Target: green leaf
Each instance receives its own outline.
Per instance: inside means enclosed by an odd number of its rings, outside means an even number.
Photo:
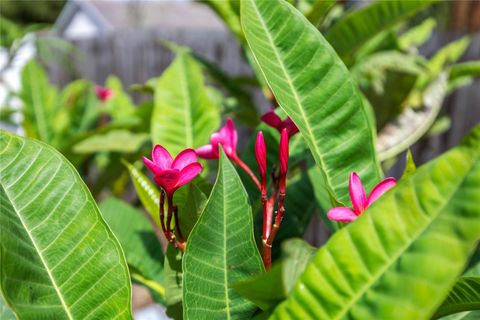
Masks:
[[[440,318],[443,320],[478,320],[480,317],[480,310],[478,311],[468,311],[450,315]]]
[[[480,217],[477,192],[480,181],[480,126],[477,126],[462,145],[420,168],[410,177],[400,182],[370,207],[354,222],[337,232],[318,252],[300,278],[288,299],[277,308],[272,319],[348,319],[427,319],[446,296],[467,262],[469,256],[479,239],[478,224]]]
[[[326,17],[328,12],[332,9],[335,4],[335,0],[315,0],[307,12],[304,13],[306,17],[312,24],[318,28],[322,25],[322,23]]]
[[[119,241],[125,254],[132,278],[146,286],[155,293],[154,296],[157,297],[157,302],[162,302],[165,294],[163,274],[163,265],[164,259],[161,245],[150,222],[145,217],[142,212],[132,207],[127,203],[121,200],[114,198],[108,198],[100,204],[99,208],[105,220]]]
[[[160,144],[174,155],[186,148],[195,148],[207,143],[212,132],[216,130],[220,123],[220,114],[217,106],[208,95],[199,64],[184,50],[179,50],[177,57],[158,80],[155,90],[155,102],[151,125],[152,139],[154,144]]]
[[[381,179],[382,175],[376,157],[372,133],[361,98],[346,68],[320,33],[297,11],[289,4],[283,1],[247,1],[242,2],[242,24],[249,44],[279,104],[291,118],[299,128],[325,178],[327,189],[336,200],[345,204],[348,200],[347,189],[348,175],[353,171],[358,172],[366,182],[369,189]]]
[[[469,61],[455,64],[451,66],[449,74],[449,81],[458,78],[467,76],[478,77],[480,76],[480,60],[475,60],[473,61]]]
[[[480,310],[480,277],[462,277],[457,282],[449,294],[447,298],[434,314],[433,319],[436,319],[447,315],[464,311]]]
[[[50,142],[53,137],[53,125],[52,121],[57,103],[58,92],[55,87],[49,84],[47,75],[41,66],[35,60],[31,60],[24,68],[21,75],[22,83],[22,90],[19,95],[23,103],[23,110],[24,120],[23,125],[28,137],[36,138],[45,142]]]
[[[346,15],[329,29],[326,35],[326,38],[340,56],[346,58],[357,50],[360,46],[373,37],[384,30],[387,29],[408,18],[417,12],[437,1],[437,0],[408,1],[398,0],[392,0],[390,1],[378,1]]]
[[[126,161],[122,161],[126,167],[129,173],[131,178],[138,197],[143,206],[147,211],[158,226],[160,226],[159,209],[159,204],[160,194],[158,190],[148,177],[145,176],[141,171],[131,164]]]
[[[138,151],[143,144],[149,139],[149,135],[146,133],[134,133],[128,130],[113,130],[103,134],[97,134],[89,137],[75,144],[72,148],[75,153],[84,154],[94,153],[106,151],[112,152],[131,153]]]
[[[165,258],[164,270],[165,282],[165,287],[166,291],[165,296],[165,304],[167,308],[166,312],[168,316],[176,320],[183,319],[183,314],[182,295],[183,289],[182,283],[183,279],[182,262],[182,253],[172,245],[168,245]]]
[[[131,289],[128,269],[120,245],[102,218],[90,193],[73,166],[60,154],[50,147],[40,142],[21,138],[2,131],[0,137],[0,202],[2,206],[0,213],[0,262],[1,268],[0,281],[4,297],[20,319],[93,319],[106,318],[131,319]]]
[[[122,82],[118,77],[114,76],[109,76],[105,82],[106,87],[113,91],[113,95],[106,101],[104,103],[104,107],[106,112],[112,116],[113,120],[125,119],[132,116],[135,112],[135,106],[130,96],[124,91]]]
[[[417,168],[415,163],[411,152],[410,149],[408,149],[406,155],[406,160],[405,169],[402,175],[401,179],[405,179],[412,175],[416,170],[416,168]]]
[[[0,319],[5,320],[15,320],[16,318],[14,314],[6,303],[1,293],[1,289],[0,292]]]
[[[272,268],[269,272],[258,275],[244,281],[234,284],[233,288],[258,306],[263,310],[268,310],[282,301],[286,298],[298,279],[313,256],[316,250],[303,240],[298,239],[290,239],[282,243],[282,260],[274,264]]]
[[[256,309],[255,305],[250,302],[232,289],[231,284],[248,278],[263,271],[263,264],[254,240],[252,214],[246,192],[241,183],[240,178],[222,150],[220,160],[218,177],[205,208],[190,235],[183,260],[183,284],[184,318],[189,319],[207,318],[212,319],[245,319],[250,317]]]
[[[421,45],[429,39],[433,31],[437,24],[435,18],[429,18],[424,20],[421,24],[410,29],[400,36],[399,36],[398,40],[401,48],[405,49],[415,48]]]

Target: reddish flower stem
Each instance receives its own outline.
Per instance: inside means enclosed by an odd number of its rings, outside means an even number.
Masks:
[[[160,224],[165,237],[166,238],[168,242],[173,243],[173,239],[169,229],[166,228],[165,223],[165,215],[164,211],[165,201],[165,192],[162,190],[160,193],[159,207],[160,215]]]
[[[173,211],[176,231],[177,235],[177,239],[178,237],[179,241],[184,242],[185,240],[183,236],[181,231],[180,226],[178,215],[178,208],[175,204],[173,207]]]
[[[259,181],[255,175],[252,171],[248,166],[248,165],[243,162],[238,156],[235,157],[231,159],[238,165],[247,173],[258,188],[260,190],[262,189]]]
[[[167,218],[166,225],[167,230],[170,235],[172,232],[171,226],[171,222],[173,214],[173,194],[167,194],[168,206]]]

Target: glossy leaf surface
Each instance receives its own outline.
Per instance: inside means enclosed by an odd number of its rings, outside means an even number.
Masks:
[[[179,48],[178,56],[157,81],[154,98],[155,103],[151,123],[152,140],[154,144],[160,144],[164,147],[174,156],[186,148],[196,148],[209,142],[210,135],[220,126],[220,113],[217,105],[208,95],[199,64],[186,52]]]
[[[218,177],[205,208],[190,235],[183,261],[183,281],[184,319],[247,319],[255,312],[256,306],[231,288],[232,284],[248,278],[263,271],[262,261],[254,240],[252,214],[246,192],[236,171],[222,151],[220,160]]]
[[[131,319],[131,292],[129,274],[123,253],[116,239],[102,218],[92,196],[71,164],[61,155],[52,148],[35,140],[26,140],[2,131],[0,135],[0,200],[1,205],[0,216],[1,270],[0,279],[3,296],[20,319],[95,319],[104,318]]]
[[[449,290],[464,267],[470,254],[479,238],[478,227],[480,212],[478,205],[478,187],[480,183],[480,125],[469,136],[463,144],[426,165],[419,168],[408,178],[399,182],[396,187],[385,194],[362,214],[360,218],[334,234],[325,246],[321,248],[300,278],[288,299],[277,308],[272,319],[422,319],[428,319],[446,296]],[[437,269],[430,266],[442,266]]]
[[[308,22],[304,16],[289,4],[283,1],[249,1],[243,1],[241,13],[243,28],[248,42],[279,104],[297,125],[312,153],[325,178],[326,187],[335,199],[344,203],[348,202],[347,187],[348,175],[353,171],[358,172],[367,181],[367,187],[371,187],[382,177],[375,154],[374,139],[360,95],[347,70],[332,48],[317,30]]]

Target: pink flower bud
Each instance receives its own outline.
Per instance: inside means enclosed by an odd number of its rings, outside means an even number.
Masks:
[[[287,170],[288,170],[289,148],[289,139],[288,132],[286,128],[284,128],[281,133],[280,144],[280,151],[279,155],[280,161],[280,177],[286,176]]]
[[[218,145],[222,145],[222,147],[228,157],[233,160],[237,159],[236,146],[237,146],[238,134],[232,119],[228,117],[226,124],[219,131],[212,134],[210,140],[210,144],[205,145],[200,147],[195,150],[197,154],[200,158],[207,159],[219,159],[219,150]]]
[[[266,179],[266,147],[264,138],[263,133],[262,131],[259,131],[256,138],[255,151],[256,160],[257,162],[262,182]]]
[[[280,162],[279,166],[280,176],[279,174],[280,182],[280,193],[285,193],[286,179],[286,175],[288,170],[289,148],[289,137],[288,132],[286,128],[282,129],[280,140],[279,161]]]

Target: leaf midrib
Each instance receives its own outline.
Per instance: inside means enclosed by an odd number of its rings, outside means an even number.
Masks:
[[[228,284],[227,263],[227,225],[226,212],[227,214],[226,207],[226,198],[227,197],[223,196],[223,210],[224,208],[223,217],[224,245],[223,250],[224,248],[224,287],[226,303],[226,307],[227,319],[229,320],[231,319],[230,314],[230,308],[228,288]],[[222,163],[222,186],[223,194],[225,195],[226,194],[225,183],[225,174],[223,166],[224,166],[224,163]],[[224,160],[220,161],[224,162]]]
[[[181,78],[182,76],[181,87],[182,91],[184,100],[184,110],[185,132],[186,143],[184,147],[192,148],[193,146],[192,120],[191,103],[189,87],[186,78],[186,68],[185,66],[187,57],[183,53],[180,61],[181,69]]]
[[[365,293],[368,290],[376,283],[379,278],[384,275],[387,270],[397,261],[400,256],[404,254],[411,245],[424,233],[426,229],[430,227],[432,223],[436,220],[445,207],[450,203],[452,199],[478,162],[479,156],[478,154],[473,162],[472,160],[471,166],[464,175],[446,201],[438,209],[435,215],[432,215],[432,218],[427,222],[425,226],[418,231],[405,246],[401,247],[391,260],[375,274],[371,279],[348,303],[344,305],[343,310],[333,319],[337,320],[342,318],[351,308]],[[415,195],[415,199],[418,199],[417,195]]]
[[[39,110],[39,103],[36,102],[40,100],[41,100],[38,95],[40,90],[31,90],[32,94],[32,98],[34,113],[38,123],[39,137],[41,140],[46,141],[48,136],[47,130],[45,126],[45,120],[42,115],[43,115],[42,110]],[[36,81],[32,78],[33,76],[31,71],[27,69],[28,73],[28,76],[30,80],[31,83],[36,83]]]
[[[292,80],[280,58],[280,56],[276,49],[276,47],[272,37],[257,8],[255,4],[252,6],[258,18],[258,20],[261,24],[269,41],[278,63],[287,80],[288,85],[290,89],[293,93],[295,101],[300,112],[305,122],[308,133],[313,139],[314,136],[310,124],[302,107],[301,101],[296,91],[293,86]],[[307,143],[311,144],[315,150],[318,157],[322,165],[321,170],[323,174],[323,169],[325,166],[323,158],[317,145],[310,143],[309,139],[307,139]],[[269,80],[266,76],[263,68],[259,68],[270,87],[272,87]],[[333,190],[331,182],[328,176],[325,177],[328,182],[329,187]],[[258,60],[254,54],[254,57],[258,65],[260,66]],[[253,51],[249,42],[249,46],[252,52]]]
[[[13,202],[11,197],[1,183],[0,185],[18,217],[25,231],[29,237],[32,244],[41,261],[45,268],[45,269],[58,296],[65,312],[69,319],[72,320],[74,319],[70,311],[58,286],[49,268],[47,263],[44,258],[41,251],[38,246],[26,224],[14,202]]]

